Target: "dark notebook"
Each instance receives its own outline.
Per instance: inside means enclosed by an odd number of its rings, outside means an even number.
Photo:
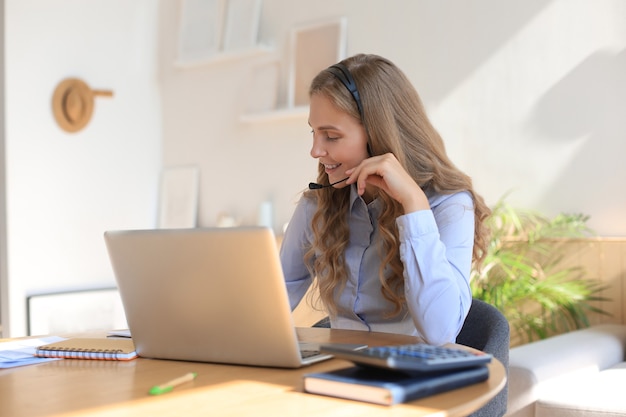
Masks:
[[[467,369],[424,374],[425,373],[408,373],[370,367],[355,366],[324,373],[312,373],[304,376],[304,388],[305,392],[386,405],[390,405],[410,401],[487,380],[490,373],[486,365]]]

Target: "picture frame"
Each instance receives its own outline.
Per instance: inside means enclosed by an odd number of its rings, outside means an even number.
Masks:
[[[290,43],[291,57],[289,69],[287,96],[287,103],[288,107],[308,106],[309,102],[308,91],[310,83],[319,72],[345,58],[347,42],[347,21],[345,17],[313,23],[293,28],[290,34]]]
[[[276,59],[255,66],[252,70],[248,88],[245,91],[247,95],[245,99],[246,105],[245,112],[248,114],[257,114],[270,112],[277,109],[278,101],[279,78],[280,66],[280,61]]]
[[[224,0],[180,0],[180,14],[179,27],[178,54],[177,61],[182,62],[201,60],[210,58],[222,51],[222,43],[224,15]]]
[[[164,169],[161,174],[160,187],[159,210],[157,227],[161,229],[180,228],[195,228],[197,223],[199,185],[199,169],[195,166],[183,166],[179,167],[173,167]]]
[[[226,11],[226,19],[224,31],[223,50],[226,53],[248,50],[256,47],[258,42],[258,36],[262,6],[262,0],[227,0]]]

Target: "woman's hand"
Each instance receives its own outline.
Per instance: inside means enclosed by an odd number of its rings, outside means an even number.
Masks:
[[[356,183],[358,192],[361,196],[365,193],[367,184],[374,186],[383,190],[403,206],[405,213],[430,209],[427,197],[423,191],[408,173],[403,168],[393,154],[387,152],[387,154],[371,157],[364,160],[357,166],[346,171],[346,174],[350,176],[346,183],[349,184]]]

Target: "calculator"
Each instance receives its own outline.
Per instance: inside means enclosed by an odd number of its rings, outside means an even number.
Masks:
[[[362,366],[371,366],[396,370],[424,372],[444,371],[482,366],[491,362],[492,358],[491,354],[478,351],[452,347],[430,345],[422,343],[404,345],[371,347],[354,351],[350,351],[333,346],[321,345],[321,352],[332,354],[335,358],[348,360]]]

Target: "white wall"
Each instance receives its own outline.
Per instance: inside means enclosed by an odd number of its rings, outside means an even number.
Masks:
[[[5,92],[6,120],[5,147],[6,153],[7,251],[5,263],[8,269],[8,290],[1,299],[10,306],[10,317],[2,317],[5,335],[17,336],[25,334],[26,296],[36,293],[115,286],[102,236],[106,229],[153,227],[156,217],[155,207],[161,156],[160,94],[156,77],[157,28],[158,4],[150,0],[5,0],[5,18],[6,87]],[[64,132],[56,125],[51,109],[52,94],[58,82],[67,77],[80,77],[93,88],[114,90],[114,98],[96,98],[95,109],[91,122],[84,130],[73,134]]]
[[[561,212],[580,212],[591,215],[590,226],[603,236],[622,236],[626,234],[626,196],[621,183],[626,177],[626,165],[621,161],[626,150],[626,94],[626,3],[620,0],[536,0],[524,1],[478,0],[429,0],[409,1],[345,0],[318,2],[283,0],[264,0],[260,42],[273,45],[283,65],[279,101],[285,103],[286,71],[290,56],[287,41],[291,27],[339,16],[348,17],[348,55],[360,52],[377,53],[394,60],[416,85],[434,122],[442,134],[454,161],[474,178],[477,187],[491,204],[511,190],[510,202],[522,207],[538,209],[552,215]],[[316,174],[315,162],[309,156],[310,137],[305,117],[246,125],[237,121],[254,67],[266,58],[255,57],[184,70],[174,68],[177,22],[176,2],[164,2],[161,25],[164,117],[164,165],[198,164],[202,172],[200,224],[214,225],[220,211],[228,211],[247,222],[254,222],[259,203],[270,197],[274,200],[277,226],[287,222],[298,194]]]

